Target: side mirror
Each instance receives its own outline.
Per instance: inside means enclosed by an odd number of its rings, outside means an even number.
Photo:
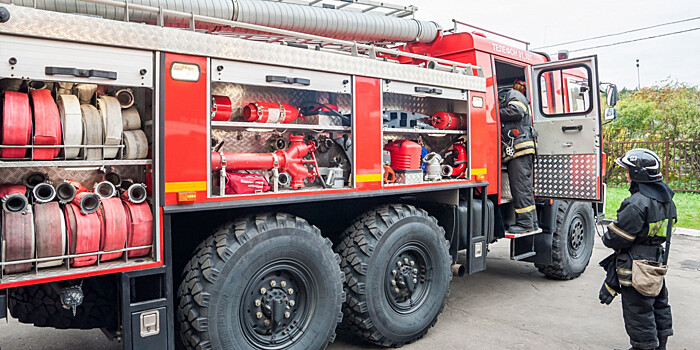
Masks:
[[[604,115],[604,120],[612,120],[616,119],[616,111],[615,107],[607,107],[609,108],[605,108]]]
[[[615,84],[609,84],[606,91],[606,103],[608,107],[613,107],[616,105],[618,98],[618,93],[617,88]],[[607,118],[607,111],[606,113],[606,120]]]

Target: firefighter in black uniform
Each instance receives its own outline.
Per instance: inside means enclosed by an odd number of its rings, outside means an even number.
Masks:
[[[676,219],[676,209],[672,199],[674,193],[663,181],[659,171],[660,163],[658,156],[648,149],[634,149],[629,151],[622,157],[617,159],[616,163],[626,168],[631,195],[623,201],[617,212],[617,220],[610,224],[603,237],[603,242],[606,246],[615,250],[615,259],[606,259],[614,262],[614,268],[608,268],[608,277],[601,288],[599,297],[602,303],[610,303],[617,292],[621,292],[624,323],[633,349],[666,349],[667,338],[672,335],[672,318],[665,281],[659,280],[660,292],[656,297],[642,295],[632,284],[632,270],[633,260],[645,260],[664,263],[664,248],[662,244],[666,242],[666,220]],[[611,275],[617,273],[617,282]]]
[[[516,217],[516,224],[507,228],[510,233],[523,233],[537,230],[537,221],[533,190],[533,166],[536,149],[536,133],[533,127],[532,119],[529,109],[529,102],[525,96],[525,83],[517,79],[512,88],[499,90],[499,107],[503,148],[503,163],[507,165],[508,176]]]

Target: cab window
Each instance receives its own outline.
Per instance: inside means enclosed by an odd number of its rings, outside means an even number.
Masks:
[[[582,115],[588,113],[591,109],[592,90],[590,84],[590,71],[584,66],[571,68],[546,70],[539,73],[538,77],[540,89],[539,98],[541,113],[547,117],[554,117],[578,115]]]

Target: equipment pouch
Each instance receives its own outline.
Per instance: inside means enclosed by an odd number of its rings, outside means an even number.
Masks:
[[[641,294],[645,296],[654,297],[658,296],[664,284],[664,277],[668,270],[668,266],[660,263],[648,260],[633,260],[632,265],[632,286]]]

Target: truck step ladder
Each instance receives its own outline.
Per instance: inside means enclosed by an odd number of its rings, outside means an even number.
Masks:
[[[510,259],[516,261],[523,260],[536,255],[535,246],[535,236],[543,232],[541,228],[537,228],[536,230],[522,233],[513,233],[506,231],[505,234],[505,238],[511,239],[510,244]]]

